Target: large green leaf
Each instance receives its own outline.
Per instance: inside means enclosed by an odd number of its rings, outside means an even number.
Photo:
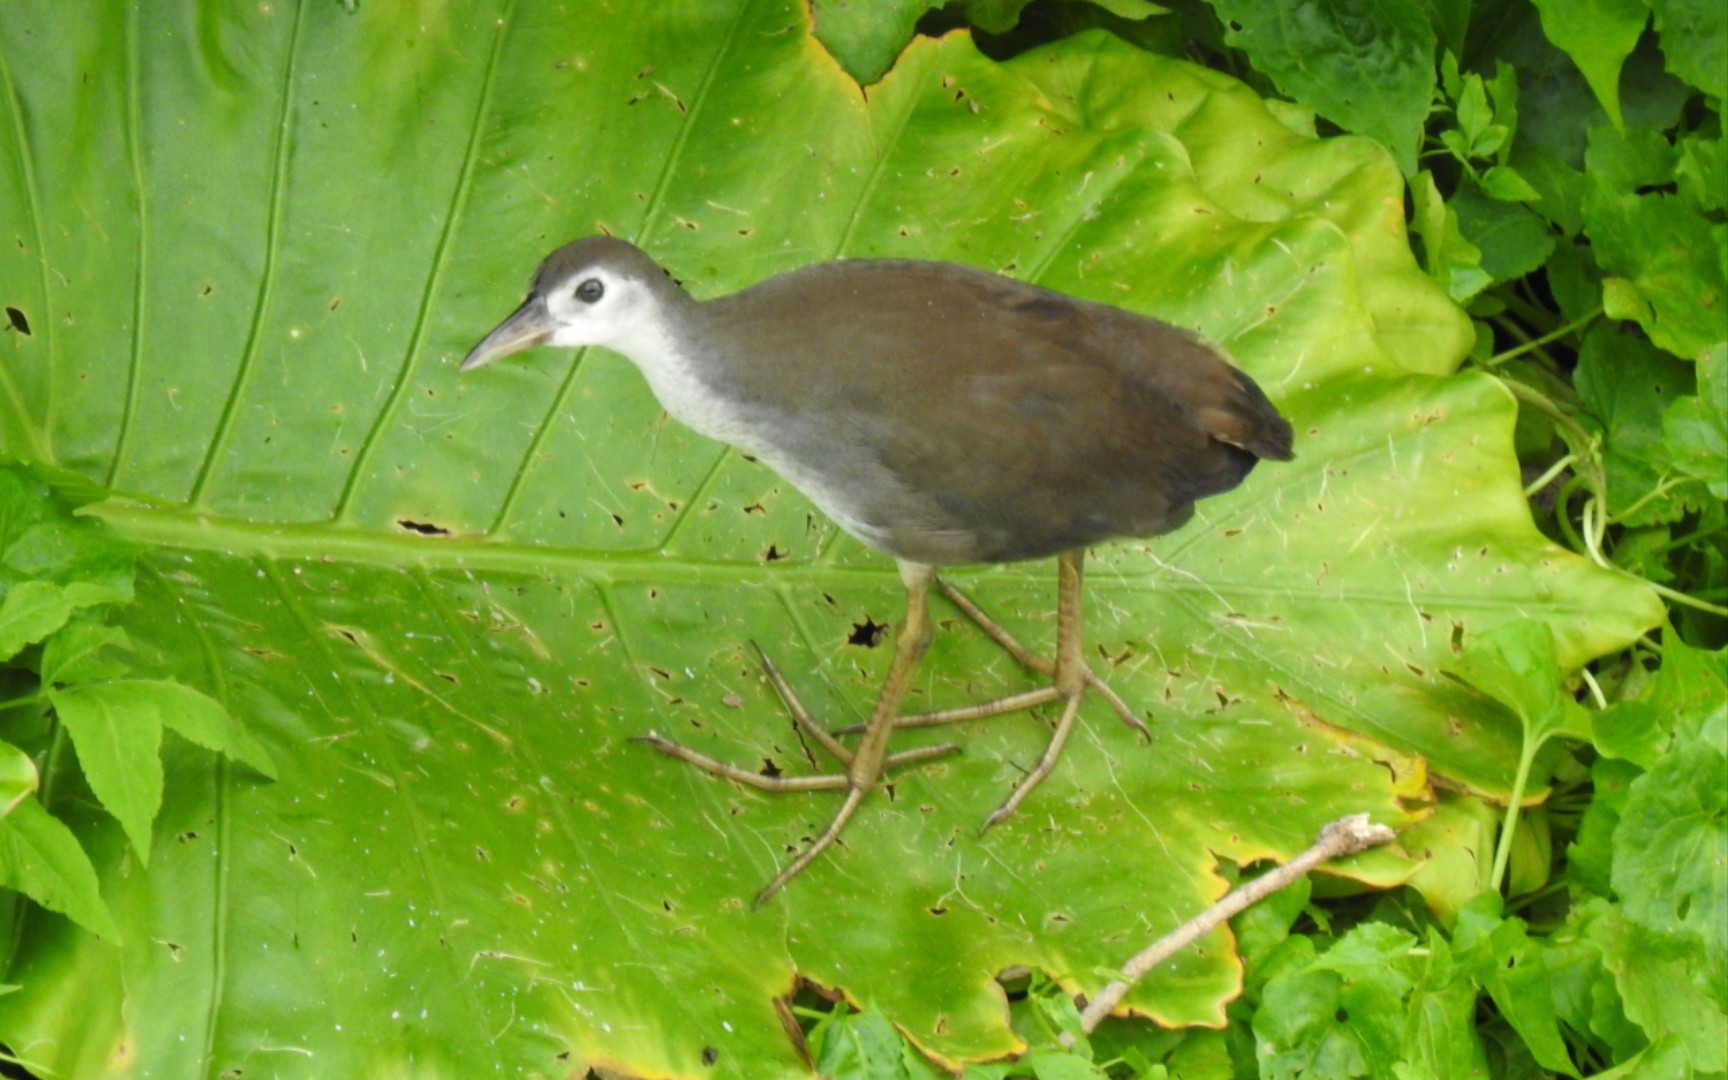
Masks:
[[[1529,524],[1511,448],[1512,399],[1490,378],[1450,375],[1472,338],[1467,322],[1410,259],[1398,169],[1373,143],[1292,132],[1239,83],[1093,34],[997,65],[959,35],[917,43],[866,97],[810,40],[806,11],[787,0],[561,6],[529,0],[447,8],[315,3],[230,7],[164,1],[69,18],[54,3],[11,3],[0,29],[0,198],[16,242],[0,245],[0,295],[31,329],[0,336],[0,445],[16,455],[74,468],[123,495],[97,512],[149,546],[125,628],[143,657],[242,716],[280,770],[275,783],[172,739],[164,744],[165,793],[148,872],[124,860],[120,829],[70,794],[53,801],[99,865],[125,944],[105,946],[54,915],[30,917],[9,971],[27,990],[0,1000],[0,1039],[71,1075],[102,1061],[134,1074],[565,1074],[608,1062],[639,1072],[761,1077],[804,1072],[773,1007],[799,975],[843,989],[949,1060],[1013,1051],[995,972],[1035,964],[1077,989],[1224,890],[1216,860],[1286,859],[1345,811],[1402,823],[1427,790],[1423,759],[1457,785],[1503,796],[1517,763],[1517,721],[1440,673],[1471,637],[1518,616],[1550,622],[1564,667],[1624,644],[1658,616],[1649,592],[1547,545]],[[747,651],[761,641],[815,712],[839,724],[861,716],[887,663],[868,628],[899,618],[898,578],[769,472],[666,421],[633,368],[615,356],[547,354],[459,380],[454,363],[511,305],[544,250],[600,227],[637,239],[702,296],[838,254],[953,258],[1191,324],[1228,345],[1297,425],[1297,461],[1263,468],[1174,536],[1101,549],[1090,563],[1091,655],[1155,730],[1148,747],[1095,704],[1060,767],[1014,819],[980,839],[974,830],[1040,750],[1048,729],[1022,717],[959,730],[964,754],[895,776],[827,857],[761,913],[747,899],[834,810],[829,797],[764,797],[703,776],[626,741],[654,729],[748,765],[815,771]],[[1031,685],[1010,660],[946,607],[916,701],[958,703]],[[1130,1004],[1169,1023],[1218,1023],[1241,975],[1222,933],[1136,990]],[[955,578],[1027,641],[1049,642],[1054,574],[1037,565],[959,572]],[[1410,864],[1381,853],[1346,868],[1368,881],[1396,881]]]

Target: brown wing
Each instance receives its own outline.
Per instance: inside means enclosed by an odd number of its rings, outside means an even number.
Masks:
[[[845,513],[888,534],[879,544],[901,557],[937,563],[1032,559],[1119,536],[1147,536],[1170,530],[1187,518],[1195,500],[1236,486],[1259,457],[1289,458],[1290,431],[1253,382],[1192,335],[1161,322],[947,264],[856,262],[831,264],[780,278],[733,298],[754,326],[753,340],[780,363],[730,381],[771,414],[796,454],[819,454]]]

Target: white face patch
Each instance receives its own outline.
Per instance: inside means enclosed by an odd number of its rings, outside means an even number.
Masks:
[[[544,296],[546,308],[554,327],[549,344],[567,347],[602,345],[628,353],[626,344],[643,326],[658,322],[662,315],[655,297],[639,279],[605,267],[593,266],[552,284]]]
[[[682,338],[681,293],[657,287],[625,271],[594,265],[582,267],[554,282],[542,283],[544,304],[553,327],[547,344],[566,347],[601,346],[627,357],[642,372],[659,403],[674,419],[709,437],[753,451],[750,429],[729,401],[703,381],[691,344]]]

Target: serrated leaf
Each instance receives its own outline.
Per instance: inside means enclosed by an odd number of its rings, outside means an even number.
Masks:
[[[1488,102],[1487,92],[1481,75],[1469,73],[1464,76],[1461,90],[1456,103],[1455,115],[1460,131],[1465,136],[1466,159],[1488,157],[1498,150],[1506,135],[1504,127],[1500,127],[1498,135],[1492,135],[1493,111]]]
[[[1518,174],[1540,196],[1530,205],[1534,211],[1556,225],[1569,237],[1577,234],[1583,226],[1582,206],[1586,188],[1586,180],[1582,172],[1567,165],[1557,157],[1542,150],[1528,149],[1521,145],[1510,158]],[[1599,287],[1596,295],[1591,298],[1591,308],[1599,306]]]
[[[1664,414],[1675,403],[1694,393],[1693,372],[1686,364],[1658,350],[1634,334],[1617,333],[1611,326],[1597,325],[1588,332],[1581,347],[1573,382],[1583,403],[1603,424],[1605,435],[1603,453],[1608,483],[1609,511],[1618,520],[1637,525],[1676,520],[1688,507],[1686,489],[1662,490],[1674,464],[1663,432]]]
[[[1561,1035],[1550,975],[1538,943],[1527,935],[1527,925],[1522,919],[1503,917],[1501,896],[1489,892],[1466,905],[1459,915],[1452,942],[1456,962],[1489,993],[1503,1017],[1515,1029],[1538,1063],[1548,1070],[1575,1077],[1579,1075]]]
[[[124,630],[87,616],[73,620],[47,643],[42,653],[41,676],[43,683],[48,686],[100,681],[121,677],[130,671],[130,664],[115,653],[131,648]]]
[[[1524,726],[1526,743],[1534,747],[1556,736],[1589,739],[1588,715],[1558,687],[1561,671],[1555,651],[1552,631],[1546,622],[1523,618],[1506,623],[1476,637],[1453,668],[1458,677],[1512,709]]]
[[[1535,213],[1513,202],[1500,201],[1500,196],[1489,198],[1474,187],[1464,185],[1447,205],[1456,215],[1459,231],[1479,252],[1481,269],[1497,281],[1514,281],[1541,267],[1554,251],[1556,240],[1547,225]],[[1504,174],[1504,170],[1494,169],[1489,175]]]
[[[1680,357],[1693,358],[1722,339],[1722,312],[1728,308],[1728,283],[1723,280],[1728,259],[1728,226],[1705,219],[1678,196],[1662,192],[1639,194],[1644,186],[1671,182],[1676,160],[1673,149],[1656,133],[1632,131],[1624,139],[1607,129],[1592,130],[1587,161],[1588,190],[1584,204],[1585,230],[1604,271],[1619,276],[1637,298],[1615,297],[1614,309],[1635,316],[1655,344]]]
[[[265,776],[274,779],[278,774],[267,750],[214,699],[190,687],[168,680],[133,680],[118,680],[107,685],[122,688],[130,700],[154,710],[164,725],[201,746],[244,762]]]
[[[162,720],[155,705],[128,680],[48,690],[49,699],[71,739],[89,786],[106,810],[121,823],[142,861],[149,862],[152,824],[162,800],[163,774],[159,753]]]
[[[1351,4],[1325,0],[1296,9],[1273,0],[1215,0],[1212,6],[1226,26],[1225,42],[1248,53],[1256,69],[1271,78],[1280,90],[1348,130],[1372,136],[1388,147],[1406,176],[1417,172],[1416,153],[1430,102],[1436,44],[1433,26],[1414,0],[1377,0]]]
[[[1583,73],[1596,97],[1617,129],[1624,127],[1619,98],[1619,84],[1622,65],[1632,52],[1649,17],[1648,8],[1639,0],[1535,0],[1544,30],[1551,42],[1569,55]]]
[[[65,588],[52,582],[31,580],[14,586],[6,592],[4,601],[0,603],[0,659],[11,658],[28,645],[42,640],[62,627],[75,608]]]
[[[1687,945],[1628,920],[1618,909],[1605,909],[1588,925],[1589,938],[1601,948],[1605,965],[1612,973],[1627,1015],[1655,1045],[1670,1043],[1674,1069],[1657,1075],[1675,1075],[1721,1073],[1728,1065],[1728,1011],[1724,1010],[1720,973],[1711,974]]]
[[[1718,103],[1728,98],[1728,9],[1713,0],[1650,0],[1663,52],[1669,69],[1694,87],[1715,98]]]
[[[1591,771],[1593,796],[1582,817],[1577,835],[1566,851],[1568,883],[1603,897],[1612,895],[1612,850],[1614,833],[1617,828],[1631,782],[1643,773],[1644,769],[1628,760],[1620,760],[1604,757],[1593,763]],[[1627,702],[1615,708],[1626,708]]]
[[[1538,202],[1542,195],[1511,166],[1497,165],[1486,169],[1480,180],[1482,190],[1495,199],[1508,202]]]
[[[1716,740],[1697,730],[1680,732],[1647,773],[1632,782],[1614,838],[1613,883],[1627,917],[1658,934],[1695,941],[1702,961],[1713,967],[1728,989],[1728,877],[1722,870],[1728,863],[1728,787],[1721,782],[1728,773],[1728,756]],[[1728,718],[1728,704],[1721,704],[1716,713],[1715,734],[1719,739]]]
[[[1679,192],[1693,208],[1705,212],[1728,209],[1728,141],[1721,137],[1707,138],[1695,136],[1681,136],[1678,142],[1678,158],[1673,169]]]
[[[1673,401],[1663,415],[1662,424],[1666,448],[1675,468],[1681,472],[1704,482],[1713,498],[1728,499],[1728,343],[1720,343],[1705,352],[1696,365],[1698,395]]]
[[[1390,1075],[1403,1050],[1404,1000],[1414,985],[1409,954],[1416,941],[1407,933],[1382,923],[1366,923],[1354,928],[1308,963],[1290,966],[1267,982],[1252,1021],[1262,1077]]]
[[[1412,180],[1411,191],[1414,213],[1411,229],[1421,237],[1425,266],[1431,276],[1445,288],[1454,301],[1463,302],[1491,284],[1494,278],[1481,267],[1482,253],[1462,232],[1456,211],[1444,201],[1430,173],[1423,171]]]
[[[120,941],[120,932],[101,897],[95,870],[69,828],[42,808],[35,798],[25,798],[0,820],[0,887],[16,890],[50,911],[61,913],[110,943]]]
[[[72,608],[127,601],[131,595],[133,548],[98,520],[74,517],[67,505],[50,496],[50,486],[13,470],[0,469],[0,597],[8,597],[12,590],[27,586],[28,607],[35,609],[31,617],[40,624],[51,612],[37,607],[47,601],[47,587],[58,586],[60,599]],[[14,627],[14,638],[25,627]]]

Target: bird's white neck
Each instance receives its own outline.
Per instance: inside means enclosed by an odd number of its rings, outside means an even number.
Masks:
[[[759,449],[741,409],[705,379],[700,358],[678,331],[675,321],[669,318],[640,320],[618,331],[606,346],[630,359],[643,374],[657,400],[672,418],[704,435],[755,454]]]

